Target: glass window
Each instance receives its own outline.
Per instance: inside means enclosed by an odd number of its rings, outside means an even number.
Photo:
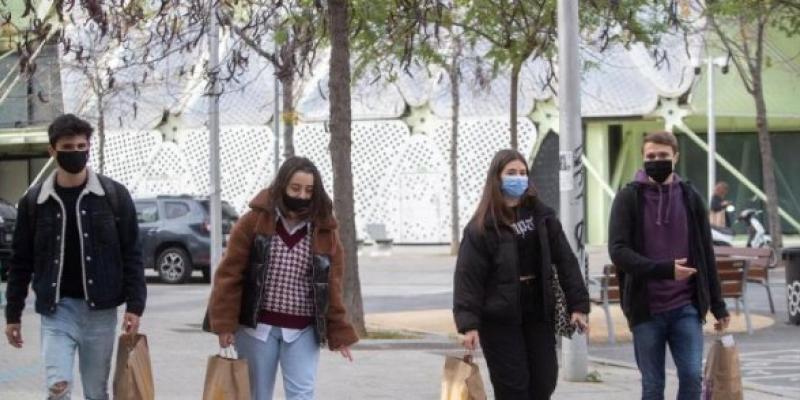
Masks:
[[[165,215],[166,219],[174,219],[182,217],[190,213],[190,209],[187,203],[180,202],[169,201],[165,203]]]
[[[135,205],[137,216],[137,221],[140,223],[149,223],[158,221],[158,210],[156,202],[136,202]]]

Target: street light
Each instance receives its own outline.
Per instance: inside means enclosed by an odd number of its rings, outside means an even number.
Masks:
[[[714,67],[720,67],[722,74],[727,74],[729,70],[729,63],[731,56],[730,54],[726,57],[712,57],[710,56],[706,58],[707,86],[707,132],[708,136],[707,140],[708,148],[708,201],[712,199],[714,186],[716,182],[716,139],[715,116],[714,110],[715,108],[715,74]],[[701,70],[700,65],[695,65],[695,74],[700,74]]]

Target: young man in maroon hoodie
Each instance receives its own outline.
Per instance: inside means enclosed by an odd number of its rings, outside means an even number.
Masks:
[[[642,376],[642,400],[664,399],[665,373],[665,353],[668,345],[678,371],[679,385],[678,400],[699,400],[701,395],[703,345],[702,326],[709,310],[718,322],[714,325],[719,331],[727,328],[729,317],[720,289],[705,203],[695,188],[672,171],[678,160],[678,145],[675,136],[669,132],[653,132],[645,137],[643,147],[644,168],[637,173],[636,178],[618,193],[612,207],[609,227],[609,253],[613,263],[617,266],[621,290],[622,308],[633,334],[636,361]]]

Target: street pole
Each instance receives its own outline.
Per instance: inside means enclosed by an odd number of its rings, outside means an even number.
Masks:
[[[210,0],[209,7],[209,29],[208,34],[209,56],[209,68],[208,75],[211,80],[209,87],[209,152],[210,180],[210,220],[211,232],[210,267],[212,271],[218,264],[222,255],[221,197],[220,178],[220,150],[219,91],[218,74],[219,64],[219,31],[216,13],[217,9],[216,0]]]
[[[714,81],[715,77],[714,64],[714,58],[709,56],[707,59],[707,106],[708,162],[708,201],[710,202],[713,195],[714,186],[716,182],[716,163],[715,159],[716,151],[716,141],[714,105],[715,103],[714,93],[715,89]]]
[[[560,217],[571,247],[579,261],[581,273],[585,273],[586,258],[584,243],[584,183],[581,156],[583,152],[583,137],[581,117],[580,96],[579,24],[578,15],[579,0],[558,0],[558,91],[559,115],[560,177]],[[587,337],[583,334],[575,333],[572,338],[563,338],[562,345],[563,365],[562,376],[565,380],[575,382],[585,381],[588,373],[588,360]]]

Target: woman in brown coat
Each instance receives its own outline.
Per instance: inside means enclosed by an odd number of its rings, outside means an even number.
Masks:
[[[287,399],[313,399],[320,346],[326,345],[352,362],[350,347],[359,340],[347,317],[342,298],[342,280],[344,269],[344,257],[330,198],[324,189],[318,169],[307,158],[293,157],[285,161],[271,185],[259,193],[250,203],[250,209],[233,228],[225,254],[216,271],[209,304],[209,328],[217,334],[222,348],[234,345],[240,357],[248,361],[252,398],[259,400],[272,398],[278,363],[281,367]]]

